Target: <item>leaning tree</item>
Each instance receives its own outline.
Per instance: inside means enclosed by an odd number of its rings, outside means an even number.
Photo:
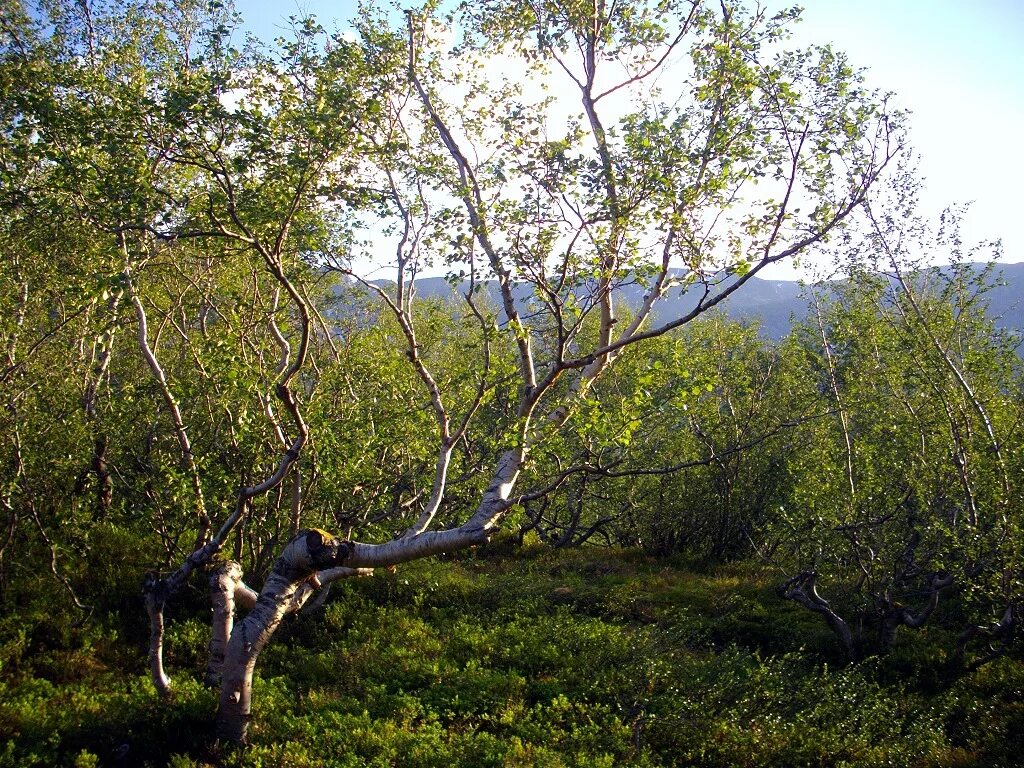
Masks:
[[[140,3],[47,3],[31,17],[5,14],[4,65],[23,73],[28,84],[5,134],[46,178],[46,198],[57,212],[88,232],[107,291],[134,329],[137,350],[160,398],[192,516],[183,526],[189,546],[176,566],[146,577],[145,596],[151,624],[150,667],[157,691],[171,691],[162,660],[164,605],[198,570],[209,576],[214,611],[207,680],[220,685],[219,734],[227,740],[245,740],[256,660],[285,616],[320,598],[334,580],[488,542],[512,509],[542,497],[594,467],[571,456],[542,476],[529,463],[567,427],[603,419],[590,404],[594,385],[627,349],[687,324],[724,301],[767,266],[808,253],[843,227],[903,143],[902,121],[839,54],[826,47],[787,51],[784,42],[797,10],[771,14],[736,2],[560,2],[507,0],[465,4],[445,18],[431,5],[396,18],[368,9],[342,34],[328,35],[312,20],[296,20],[292,36],[273,51],[230,47],[231,15],[196,2]],[[338,314],[327,313],[312,287],[330,273],[374,296],[393,324],[429,415],[434,458],[429,489],[398,506],[401,525],[390,540],[366,541],[306,526],[331,519],[301,489],[298,462],[311,451],[308,409],[337,331]],[[212,392],[218,407],[238,415],[231,394],[258,404],[266,430],[230,501],[189,427]],[[449,275],[469,364],[462,382],[441,379],[415,298],[417,278],[428,270]],[[228,545],[252,518],[256,502],[291,478],[295,505],[279,507],[293,531],[259,592],[245,584],[244,549]],[[240,391],[204,361],[219,337],[231,336],[256,372]],[[458,520],[445,507],[455,468],[483,479],[473,507]],[[248,287],[250,311],[234,311],[215,286],[234,274]],[[500,391],[507,401],[485,446],[469,437]],[[201,387],[168,370],[169,351],[194,358]],[[636,313],[621,316],[618,297],[625,286],[640,286],[645,298]],[[689,308],[668,318],[657,311],[663,298],[686,291]],[[183,260],[191,266],[176,277],[179,293],[165,297],[166,271]],[[371,281],[369,272],[389,264],[391,282]]]

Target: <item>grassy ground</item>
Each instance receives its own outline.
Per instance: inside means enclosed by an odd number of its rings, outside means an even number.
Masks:
[[[1024,761],[1024,664],[1004,659],[956,681],[936,672],[949,639],[939,630],[905,635],[893,655],[844,666],[823,623],[775,595],[773,580],[753,565],[701,568],[623,552],[534,550],[411,564],[396,572],[341,585],[318,616],[289,620],[262,657],[256,685],[252,746],[244,751],[218,750],[211,743],[215,695],[198,684],[207,639],[201,596],[183,600],[171,622],[167,651],[177,693],[170,706],[159,702],[145,676],[143,612],[130,600],[114,602],[80,629],[25,604],[0,618],[0,766],[102,765],[351,766],[1010,766]]]

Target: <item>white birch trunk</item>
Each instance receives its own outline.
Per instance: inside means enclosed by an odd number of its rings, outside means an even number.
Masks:
[[[212,608],[211,637],[208,647],[209,654],[204,682],[208,686],[215,686],[219,683],[227,644],[233,628],[236,604],[236,595],[246,588],[241,582],[242,576],[241,566],[237,562],[227,561],[212,571],[209,578],[210,593]]]
[[[251,714],[253,673],[259,654],[269,641],[285,616],[301,607],[314,590],[339,578],[369,574],[367,567],[392,565],[444,552],[454,551],[487,542],[495,531],[501,516],[508,508],[508,500],[522,466],[523,450],[514,449],[504,452],[476,512],[463,526],[442,531],[429,531],[377,545],[340,541],[326,532],[315,530],[300,531],[284,548],[252,610],[243,621],[234,624],[227,642],[221,667],[221,686],[217,730],[219,739],[244,744]]]
[[[164,613],[167,593],[162,580],[155,574],[150,574],[146,577],[143,590],[144,602],[150,622],[150,635],[148,657],[151,679],[158,693],[165,698],[169,696],[171,691],[171,681],[165,670],[163,661]]]
[[[217,729],[219,739],[243,744],[251,714],[252,677],[258,656],[270,640],[283,618],[303,603],[298,593],[315,576],[318,569],[331,567],[337,564],[340,553],[347,551],[338,540],[325,532],[314,530],[305,530],[299,532],[286,546],[271,572],[253,608],[244,620],[234,625],[226,644],[221,670],[221,685]],[[349,568],[347,575],[362,575]]]

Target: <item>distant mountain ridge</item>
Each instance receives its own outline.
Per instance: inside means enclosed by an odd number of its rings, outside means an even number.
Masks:
[[[777,340],[786,335],[795,321],[806,317],[809,308],[802,284],[795,280],[769,280],[754,276],[741,289],[717,306],[730,319],[759,322],[763,337]],[[993,277],[999,282],[987,293],[989,313],[998,327],[1014,332],[1019,336],[1024,336],[1024,263],[998,265]],[[654,313],[653,321],[663,322],[682,315],[694,307],[697,299],[693,288],[688,293],[676,288],[662,299]],[[429,277],[416,280],[417,295],[421,297],[451,297],[455,291],[445,278]],[[617,291],[618,298],[635,311],[644,299],[644,289],[638,285],[627,285]],[[531,287],[525,283],[514,287],[516,302],[527,308],[532,298]],[[500,304],[496,283],[487,284],[487,290],[495,304]],[[985,266],[981,264],[972,265],[979,273]]]

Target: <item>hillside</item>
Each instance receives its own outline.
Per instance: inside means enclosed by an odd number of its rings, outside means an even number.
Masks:
[[[778,339],[788,333],[794,319],[805,317],[808,307],[801,282],[793,280],[772,280],[753,277],[743,289],[723,303],[722,309],[729,318],[738,320],[759,321],[763,337]],[[1024,267],[1023,263],[1001,265],[996,273],[1002,280],[988,292],[989,312],[998,327],[1019,333],[1024,332]],[[693,307],[697,296],[692,292],[684,292],[677,289],[670,292],[654,314],[655,321],[678,317]],[[417,280],[418,295],[425,297],[452,296],[453,289],[445,279],[440,277],[430,277]],[[633,284],[620,290],[619,295],[631,309],[639,307],[643,299],[643,290]],[[518,292],[518,298],[526,307],[530,299],[529,291],[524,285]],[[489,284],[488,290],[494,303],[499,303],[495,284]],[[975,268],[980,271],[984,265],[978,264]]]

